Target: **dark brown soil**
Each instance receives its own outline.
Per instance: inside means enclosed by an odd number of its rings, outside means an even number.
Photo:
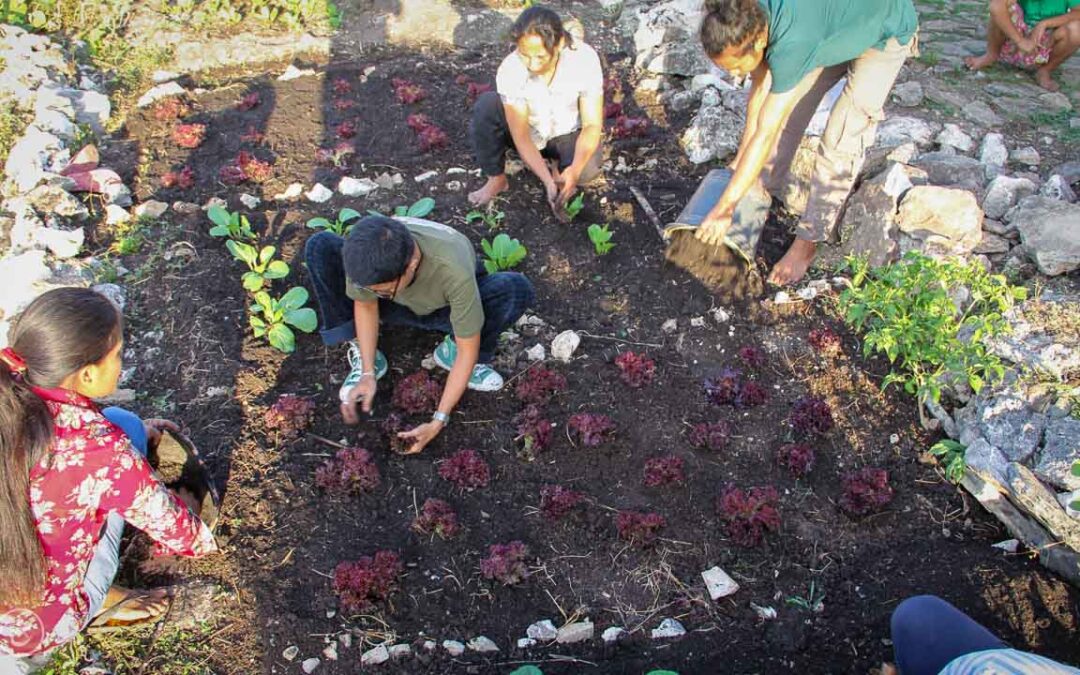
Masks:
[[[712,292],[666,260],[656,231],[636,205],[627,186],[641,186],[663,220],[673,218],[707,169],[686,164],[672,128],[682,127],[659,107],[640,110],[629,95],[635,83],[623,81],[626,107],[655,120],[647,138],[611,142],[610,153],[635,168],[654,158],[655,168],[608,174],[607,186],[587,192],[586,209],[572,225],[559,225],[546,209],[537,182],[519,173],[505,202],[505,230],[530,247],[522,269],[538,286],[537,313],[553,328],[510,344],[509,355],[568,328],[585,336],[574,362],[554,365],[570,385],[546,410],[558,425],[552,447],[530,463],[517,456],[511,419],[521,408],[511,392],[466,395],[448,429],[420,456],[391,456],[377,424],[390,410],[390,391],[402,375],[414,372],[441,336],[386,329],[380,343],[392,362],[370,422],[348,429],[340,420],[335,392],[345,371],[344,352],[304,335],[295,354],[283,356],[248,335],[240,273],[200,211],[156,230],[155,253],[126,263],[147,273],[131,287],[129,339],[139,367],[132,386],[148,396],[143,414],[165,412],[181,421],[202,451],[224,490],[221,530],[229,542],[223,555],[185,564],[185,573],[216,579],[225,590],[212,668],[220,673],[299,672],[280,653],[294,643],[304,657],[320,655],[325,637],[352,628],[395,633],[399,642],[490,637],[503,649],[496,657],[426,655],[386,669],[395,672],[509,672],[519,662],[543,663],[544,673],[642,673],[655,665],[688,673],[863,672],[892,655],[887,643],[889,614],[904,597],[924,593],[943,595],[1017,646],[1078,662],[1077,592],[1025,555],[1005,555],[990,545],[1009,536],[978,505],[918,458],[934,439],[919,430],[911,399],[879,388],[888,365],[860,357],[860,343],[833,318],[831,298],[776,309],[753,298],[726,307],[731,319],[718,324],[709,312],[720,305]],[[479,245],[482,224],[465,225],[466,194],[480,179],[460,173],[417,185],[411,178],[430,169],[472,168],[466,137],[469,108],[458,73],[491,82],[499,53],[429,54],[369,51],[320,75],[287,82],[261,80],[210,91],[194,100],[193,119],[209,124],[207,142],[190,153],[171,143],[168,126],[143,114],[131,119],[127,130],[143,161],[135,184],[138,197],[196,202],[218,195],[236,209],[244,189],[265,199],[250,216],[265,241],[278,245],[294,270],[277,291],[306,282],[300,259],[308,218],[345,207],[387,209],[430,194],[439,201],[432,218],[458,227]],[[315,148],[332,143],[335,125],[348,118],[359,122],[352,176],[400,171],[406,180],[399,190],[366,200],[281,204],[268,199],[292,182],[337,184],[334,175],[315,161]],[[370,617],[342,617],[328,577],[337,565],[382,549],[397,550],[406,566],[399,593]],[[756,549],[740,548],[727,538],[713,501],[726,485],[778,487],[783,527]],[[793,480],[773,459],[791,432],[785,422],[792,402],[809,392],[830,402],[838,427],[815,443],[818,462],[805,480]],[[383,481],[375,493],[349,499],[316,490],[313,473],[336,449],[316,436],[373,450]],[[768,404],[744,410],[707,404],[701,379],[737,362],[736,351],[747,344],[765,349],[768,362],[755,377],[770,393]],[[513,646],[532,621],[574,616],[634,631],[618,648],[566,645],[519,653]],[[865,466],[886,468],[897,495],[885,511],[859,519],[848,516],[837,506],[843,473]],[[285,444],[268,437],[261,417],[282,392],[311,396],[319,407],[311,433]],[[532,576],[518,587],[501,587],[481,578],[478,565],[490,544],[515,540],[529,546]],[[490,486],[464,495],[438,477],[438,464],[453,451],[477,448],[494,470]],[[465,531],[452,541],[430,540],[409,530],[415,507],[430,496],[445,499],[457,510]],[[660,512],[668,521],[657,547],[641,551],[617,539],[613,517],[616,509]],[[577,411],[606,412],[619,424],[617,438],[597,449],[576,448],[564,432],[566,418]],[[227,188],[216,181],[217,171],[244,147],[274,162],[275,176],[265,184]],[[587,493],[591,504],[563,524],[546,523],[537,513],[540,486],[552,482]],[[642,350],[657,361],[656,380],[639,391],[623,386],[611,359],[623,349]],[[668,453],[685,459],[687,483],[664,488],[642,487],[644,460]],[[721,419],[731,422],[735,436],[723,452],[694,451],[686,438],[690,424]],[[404,118],[422,111],[448,132],[450,148],[423,155]],[[714,604],[705,593],[699,573],[717,564],[743,585],[739,594]],[[807,332],[824,325],[844,335],[843,355],[826,359],[808,347]],[[407,77],[425,86],[429,97],[417,106],[402,106],[392,96],[392,77]],[[584,232],[591,222],[611,223],[617,246],[608,256],[596,257]],[[674,644],[653,643],[648,634],[665,617],[678,617],[692,633]],[[162,172],[184,164],[193,165],[198,182],[192,190],[158,188]],[[763,236],[763,257],[774,261],[791,236],[777,220]],[[336,662],[323,661],[319,674],[357,673],[361,639]],[[339,77],[351,83],[354,109],[334,110],[332,84]],[[786,601],[808,593],[824,593],[824,611],[811,614]],[[247,113],[232,108],[247,90],[259,91],[262,103]],[[749,603],[776,608],[779,620],[759,622]],[[238,140],[251,125],[266,135],[262,145]],[[529,367],[521,360],[502,368],[509,380]],[[231,387],[229,397],[209,398],[207,387]],[[628,63],[609,53],[610,66],[624,74]],[[674,317],[680,328],[669,335],[660,326]],[[447,180],[461,180],[464,189],[448,191]],[[581,661],[558,664],[556,654]],[[376,66],[363,85],[359,73]]]

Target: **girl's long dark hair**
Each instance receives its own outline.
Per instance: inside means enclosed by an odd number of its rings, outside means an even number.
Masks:
[[[758,0],[705,0],[705,14],[700,31],[701,40],[705,53],[711,57],[718,56],[729,47],[743,45],[762,31],[767,26],[767,17]]]
[[[55,388],[73,373],[88,365],[100,362],[116,346],[122,335],[122,319],[119,311],[107,298],[89,289],[59,288],[47,292],[33,301],[16,320],[9,332],[9,346],[26,363],[27,371],[17,376],[4,363],[0,363],[0,580],[0,607],[33,607],[40,604],[46,583],[47,567],[31,510],[29,484],[30,471],[50,449],[53,439],[53,421],[45,404],[29,387]]]
[[[561,41],[565,40],[566,46],[572,46],[573,38],[565,28],[561,19],[555,11],[540,5],[533,5],[521,13],[510,29],[510,36],[513,42],[517,43],[521,38],[527,35],[536,35],[540,37],[546,51],[550,54],[554,54]]]

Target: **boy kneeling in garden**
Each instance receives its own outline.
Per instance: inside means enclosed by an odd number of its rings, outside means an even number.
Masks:
[[[410,326],[449,333],[433,354],[435,362],[450,373],[432,420],[401,435],[411,443],[407,455],[419,452],[440,433],[465,390],[496,391],[503,387],[503,378],[490,366],[502,330],[514,324],[534,299],[533,285],[524,275],[508,272],[485,274],[467,237],[447,226],[418,218],[369,216],[357,222],[345,239],[328,231],[311,236],[305,246],[305,258],[320,307],[322,339],[327,346],[348,341],[349,372],[339,391],[343,417],[349,425],[358,422],[357,404],[370,413],[376,390],[376,381],[386,374],[389,362],[377,348],[380,324]]]

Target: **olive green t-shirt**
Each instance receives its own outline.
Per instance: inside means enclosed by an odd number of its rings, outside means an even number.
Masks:
[[[768,17],[769,35],[765,54],[772,76],[772,93],[785,93],[795,88],[805,75],[818,68],[833,66],[852,60],[871,48],[882,49],[890,38],[907,45],[919,26],[912,0],[758,0]]]
[[[1074,7],[1080,6],[1080,0],[1020,0],[1020,5],[1024,13],[1024,20],[1030,29],[1034,29],[1035,24],[1043,20],[1066,14]]]
[[[419,316],[427,315],[448,306],[454,335],[460,337],[471,337],[480,333],[485,320],[482,303],[476,279],[476,255],[470,242],[464,235],[445,225],[418,218],[398,217],[399,221],[406,225],[420,249],[422,257],[413,280],[407,287],[398,289],[392,302],[405,306]],[[357,286],[346,279],[346,293],[349,298],[363,302],[377,301],[378,297],[373,293]]]

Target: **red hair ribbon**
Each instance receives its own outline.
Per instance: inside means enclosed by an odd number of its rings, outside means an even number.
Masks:
[[[27,364],[13,349],[7,347],[0,350],[0,359],[14,375],[23,375],[27,370]]]

